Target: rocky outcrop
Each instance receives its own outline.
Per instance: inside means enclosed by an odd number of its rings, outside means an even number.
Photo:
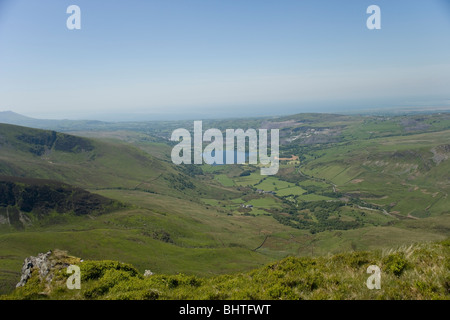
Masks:
[[[37,257],[31,256],[26,258],[23,264],[21,274],[21,278],[19,282],[16,287],[24,286],[30,277],[34,269],[36,269],[39,271],[39,275],[43,280],[47,276],[50,270],[51,265],[48,257],[52,254],[51,250],[46,253],[39,253]]]
[[[444,161],[450,158],[450,144],[445,144],[447,145],[441,145],[431,149],[432,154],[433,152],[433,156],[432,158],[434,162],[438,165],[443,161]]]
[[[67,268],[71,263],[77,263],[81,261],[81,259],[73,257],[68,256],[67,252],[59,250],[51,251],[51,250],[45,253],[40,253],[36,256],[27,257],[24,261],[21,272],[21,277],[19,282],[17,283],[16,288],[24,286],[31,277],[32,275],[37,274],[42,281],[51,282],[55,274],[55,272],[63,268]]]

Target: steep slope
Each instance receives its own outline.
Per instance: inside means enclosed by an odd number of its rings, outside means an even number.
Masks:
[[[218,195],[229,192],[208,186],[183,172],[181,167],[177,167],[170,162],[158,159],[130,145],[124,143],[83,138],[47,130],[42,130],[5,124],[0,124],[0,175],[37,178],[57,180],[88,189],[118,189],[141,190],[152,193],[161,193],[181,197],[190,197],[201,194],[213,194]]]
[[[9,225],[18,230],[24,229],[25,226],[44,219],[53,220],[59,220],[60,215],[65,216],[73,214],[77,216],[102,214],[125,206],[118,202],[107,198],[57,181],[37,179],[23,178],[0,176],[0,225]]]
[[[81,138],[52,131],[0,124],[0,174],[14,177],[15,182],[6,181],[5,193],[10,194],[3,199],[6,205],[1,216],[6,224],[0,225],[0,242],[4,244],[0,251],[0,292],[8,290],[14,280],[13,266],[20,262],[22,252],[29,252],[50,245],[77,252],[91,258],[103,258],[128,259],[137,265],[148,264],[148,254],[152,254],[152,267],[173,271],[181,269],[193,272],[210,273],[212,263],[216,265],[214,272],[220,273],[226,270],[241,270],[268,261],[268,257],[251,251],[259,240],[260,226],[253,224],[251,229],[246,228],[249,221],[227,218],[225,224],[218,216],[218,211],[205,209],[197,199],[202,196],[221,198],[234,193],[227,189],[206,184],[203,180],[199,180],[186,168],[174,166],[171,162],[159,160],[133,146],[123,143]],[[53,204],[42,200],[48,196],[59,198],[58,186],[49,187],[33,186],[35,192],[28,200],[38,201],[30,206],[21,207],[23,199],[15,189],[26,189],[23,183],[33,184],[36,178],[60,181],[92,192],[125,203],[132,206],[104,215],[59,215],[58,211],[71,206],[56,199]],[[250,240],[249,244],[233,244],[235,236],[241,227],[243,231],[240,242]],[[32,210],[31,219],[41,215],[37,223],[28,224],[26,210]],[[94,207],[89,204],[89,213],[95,213]],[[11,213],[15,224],[11,227]]]

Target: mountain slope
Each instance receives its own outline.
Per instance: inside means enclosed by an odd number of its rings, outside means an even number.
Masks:
[[[244,271],[289,255],[308,256],[359,250],[379,249],[388,246],[443,239],[449,235],[450,215],[439,215],[446,211],[448,200],[441,194],[430,193],[434,181],[444,184],[434,187],[445,190],[445,169],[448,164],[445,142],[447,137],[439,133],[410,131],[414,124],[423,129],[420,121],[404,121],[410,132],[401,137],[397,119],[371,124],[362,118],[336,118],[337,123],[321,122],[319,115],[306,115],[304,120],[299,115],[294,122],[262,120],[267,127],[284,127],[286,139],[293,134],[301,136],[282,146],[287,158],[294,154],[301,157],[300,163],[282,163],[278,176],[261,177],[256,166],[174,166],[167,157],[153,158],[152,144],[145,145],[145,152],[121,141],[79,138],[54,132],[0,124],[0,172],[10,175],[60,180],[133,206],[106,215],[74,217],[67,221],[51,225],[26,227],[24,231],[11,230],[0,234],[0,243],[5,243],[0,252],[0,292],[8,292],[15,284],[23,257],[53,248],[61,248],[85,259],[106,259],[126,261],[136,266],[140,272],[150,269],[156,273],[173,274],[180,272],[205,276]],[[391,197],[401,199],[406,193],[398,193],[409,176],[402,173],[391,175],[396,163],[385,168],[362,166],[367,159],[374,162],[393,157],[417,161],[415,154],[425,155],[431,149],[430,156],[435,158],[434,172],[421,169],[421,184],[416,191],[424,196],[419,201],[438,200],[431,208],[429,217],[425,219],[401,218],[365,206],[371,203],[386,206]],[[274,211],[282,217],[292,217],[326,224],[326,231],[294,228],[279,223],[274,218]],[[359,222],[359,227],[351,230],[336,230],[336,222]],[[365,169],[365,177],[349,178],[342,183],[338,179],[355,170]],[[424,150],[409,154],[410,149],[417,149],[418,143],[412,141],[421,134],[435,136],[423,137]],[[446,124],[435,117],[428,120],[433,123],[427,130],[445,128]],[[338,211],[326,214],[325,209],[338,201],[342,205]],[[276,195],[259,193],[257,189],[274,191]],[[254,208],[242,210],[241,204],[251,204]],[[325,137],[311,138],[318,131],[317,136],[333,135],[331,140]],[[245,127],[230,121],[227,127]],[[146,131],[149,124],[141,123],[139,128]],[[412,193],[401,207],[416,195]],[[334,173],[333,166],[344,166]],[[356,202],[361,197],[367,204]],[[161,124],[165,132],[171,128]],[[241,175],[247,169],[250,175]],[[96,131],[89,135],[97,138]],[[379,132],[373,135],[366,131]]]
[[[47,130],[42,130],[5,124],[0,124],[0,175],[37,178],[57,180],[88,189],[120,189],[143,190],[147,192],[169,194],[173,196],[185,197],[201,194],[217,195],[230,193],[230,191],[222,190],[206,185],[181,171],[182,167],[177,167],[170,162],[158,159],[128,144],[124,143],[83,138]]]
[[[36,179],[23,178],[0,176],[0,225],[10,225],[16,229],[20,230],[25,228],[25,226],[44,219],[60,221],[60,217],[72,214],[79,216],[88,215],[95,215],[105,213],[115,209],[125,207],[118,202],[96,194],[93,194],[80,188],[75,188],[71,186],[57,181]]]

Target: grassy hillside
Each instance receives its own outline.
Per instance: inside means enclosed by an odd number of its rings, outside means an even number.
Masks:
[[[422,218],[449,212],[450,170],[449,152],[450,130],[445,130],[434,133],[422,133],[362,140],[356,140],[351,143],[342,143],[326,147],[310,154],[315,157],[304,162],[300,168],[301,172],[311,177],[323,179],[335,185],[337,191],[348,197],[355,197],[369,203],[382,208],[396,216],[400,215],[405,217]]]
[[[288,300],[297,299],[450,299],[450,241],[443,242],[418,244],[381,251],[357,251],[317,258],[303,258],[289,257],[248,272],[231,274],[206,278],[179,274],[175,275],[159,274],[145,276],[131,265],[112,261],[85,261],[81,262],[79,258],[71,257],[60,251],[53,252],[52,259],[59,262],[52,271],[53,275],[51,282],[40,277],[36,269],[25,286],[17,289],[13,293],[1,298],[6,299],[166,299],[246,299],[259,300],[282,299]],[[66,288],[67,275],[64,269],[70,264],[77,264],[81,270],[81,290],[70,290]],[[381,288],[371,290],[365,285],[369,276],[366,269],[371,265],[377,265],[381,271]]]
[[[216,196],[228,192],[224,190],[208,187],[192,178],[170,162],[161,160],[129,144],[83,138],[47,130],[41,130],[5,124],[0,124],[0,175],[27,177],[56,180],[87,189],[118,189],[141,190],[151,193],[161,193],[181,197],[186,197],[201,194]]]
[[[14,206],[21,206],[23,198],[14,199],[17,205],[7,204],[11,207],[2,209],[1,217],[18,217],[11,228],[10,223],[0,225],[0,237],[5,245],[0,248],[0,289],[3,293],[11,289],[17,275],[14,271],[21,262],[21,254],[30,254],[36,249],[40,250],[49,245],[77,251],[91,257],[118,258],[129,256],[131,261],[143,266],[149,253],[156,252],[156,264],[162,268],[168,263],[175,263],[168,268],[172,272],[180,267],[186,271],[206,273],[210,260],[208,246],[217,251],[210,256],[237,257],[243,261],[240,267],[247,265],[252,266],[268,259],[253,257],[250,249],[244,249],[239,246],[228,249],[211,235],[215,229],[220,230],[221,224],[216,227],[211,223],[206,224],[198,218],[185,217],[188,210],[199,216],[206,209],[201,206],[193,206],[193,201],[201,196],[220,198],[236,192],[207,184],[191,176],[182,168],[156,158],[131,145],[115,141],[101,141],[82,138],[46,130],[40,130],[4,124],[0,124],[0,173],[30,181],[36,178],[56,180],[93,191],[92,199],[105,199],[97,193],[110,193],[115,199],[128,206],[110,216],[114,220],[121,215],[135,221],[130,223],[110,221],[106,218],[94,216],[95,210],[91,210],[86,217],[67,215],[49,214],[37,221]],[[50,205],[39,200],[49,189],[38,187],[29,200],[40,202],[38,211],[58,210],[58,204]],[[139,200],[153,199],[160,196],[164,199],[160,209],[151,210]],[[220,272],[238,268],[238,264],[227,260]],[[173,239],[184,238],[188,240],[181,244],[166,240],[168,230]],[[176,216],[172,215],[169,203],[176,203]],[[140,220],[145,220],[147,216],[151,216],[147,226],[139,225]],[[209,217],[217,216],[217,212],[208,212]],[[137,201],[127,193],[139,196]],[[180,256],[186,257],[178,262]]]
[[[0,234],[1,251],[0,266],[0,278],[2,293],[10,292],[20,277],[19,273],[24,257],[34,255],[38,252],[45,252],[50,248],[60,248],[84,259],[97,259],[118,260],[133,264],[142,274],[147,268],[158,274],[174,274],[181,273],[199,276],[208,276],[249,270],[291,255],[300,256],[326,256],[330,253],[339,253],[355,250],[373,250],[404,244],[443,239],[450,233],[450,215],[419,220],[401,221],[394,225],[376,227],[372,226],[345,231],[329,231],[312,234],[306,230],[295,229],[278,223],[273,217],[266,215],[255,216],[235,214],[231,215],[208,208],[199,203],[191,202],[162,195],[150,194],[141,191],[105,190],[102,194],[110,198],[126,200],[138,207],[89,218],[73,216],[62,223],[44,226],[36,225],[27,226],[24,231],[11,231]]]
[[[92,193],[127,205],[127,207],[104,215],[70,215],[62,219],[50,219],[44,223],[25,224],[23,229],[3,228],[0,232],[0,276],[0,293],[10,293],[18,279],[23,258],[53,248],[59,248],[84,259],[93,260],[118,260],[133,264],[140,274],[147,269],[166,276],[182,273],[204,279],[219,275],[248,271],[290,256],[323,258],[329,255],[362,250],[385,250],[390,247],[445,239],[450,236],[448,148],[450,120],[447,114],[418,116],[374,117],[303,114],[280,118],[204,121],[204,127],[233,128],[280,128],[282,157],[299,156],[300,161],[282,161],[277,176],[260,176],[260,167],[252,165],[201,166],[174,166],[168,157],[172,145],[165,140],[172,129],[192,126],[192,122],[133,123],[103,124],[92,131],[82,127],[78,128],[78,137],[61,133],[0,124],[0,174],[30,178],[54,179],[86,189]]]

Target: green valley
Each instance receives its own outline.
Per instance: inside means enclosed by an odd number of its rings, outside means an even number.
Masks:
[[[42,219],[35,218],[40,214],[29,213],[18,204],[0,203],[0,218],[11,213],[29,223],[0,223],[0,287],[3,294],[10,293],[20,277],[20,269],[24,258],[51,249],[59,249],[86,260],[118,260],[131,264],[140,272],[151,269],[155,274],[174,275],[180,273],[197,277],[211,277],[249,271],[290,256],[301,257],[320,257],[352,251],[389,249],[396,246],[445,240],[450,234],[449,193],[450,115],[445,113],[395,116],[349,116],[318,114],[304,114],[282,117],[204,121],[204,128],[280,128],[281,158],[297,156],[298,160],[281,160],[278,175],[261,177],[258,165],[174,165],[169,158],[173,143],[169,139],[172,130],[181,127],[192,128],[192,121],[156,122],[90,123],[84,122],[44,123],[48,131],[0,123],[0,174],[5,182],[12,181],[26,189],[25,182],[39,181],[44,185],[60,184],[69,190],[79,190],[110,203],[98,215],[95,210],[79,216],[64,206],[39,205],[49,213]],[[70,195],[61,193],[65,203],[69,203]]]

